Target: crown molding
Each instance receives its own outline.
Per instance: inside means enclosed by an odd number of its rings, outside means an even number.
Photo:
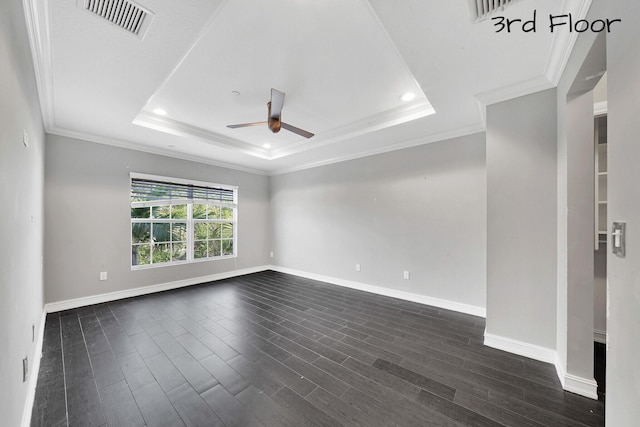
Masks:
[[[477,94],[475,97],[481,105],[485,106],[501,102],[530,94],[555,87],[545,76],[539,76],[531,79],[520,82],[493,90]]]
[[[269,174],[265,170],[249,168],[230,163],[226,163],[188,154],[128,141],[102,137],[91,134],[59,128],[54,128],[47,131],[50,134],[96,143],[153,154],[219,167],[264,176]]]
[[[548,55],[543,74],[537,77],[497,89],[477,94],[476,98],[478,102],[482,123],[486,125],[486,106],[551,88],[557,87],[578,37],[578,33],[574,32],[563,31],[554,33],[551,48]],[[565,0],[563,7],[563,14],[571,14],[579,19],[586,18],[593,0]]]
[[[399,143],[357,153],[352,153],[302,165],[289,168],[285,168],[270,172],[268,175],[273,176],[285,174],[328,165],[390,152],[413,147],[469,135],[486,131],[484,125],[473,125],[454,130],[431,135],[406,141]]]
[[[373,132],[404,123],[434,114],[435,110],[426,98],[424,97],[417,100],[347,124],[336,128],[321,134],[314,137],[312,143],[305,144],[293,143],[271,151],[271,155],[270,159],[277,159],[325,146],[350,138]]]
[[[551,49],[548,56],[545,67],[545,77],[552,83],[554,87],[558,85],[569,59],[579,35],[577,32],[560,31],[554,33]],[[563,7],[563,14],[572,14],[577,20],[586,18],[592,4],[592,0],[565,0]]]
[[[55,126],[54,95],[52,64],[52,55],[50,35],[50,14],[48,1],[28,0],[22,0],[25,18],[31,51],[37,88],[40,101],[40,108],[44,126],[47,131]]]
[[[237,151],[251,156],[269,160],[272,158],[269,153],[269,151],[252,144],[195,126],[176,120],[159,116],[143,111],[137,115],[132,124],[165,133],[185,138],[193,138],[220,147]]]
[[[251,156],[267,160],[275,160],[335,143],[340,141],[400,124],[430,115],[436,112],[425,97],[417,100],[350,123],[316,136],[311,140],[303,139],[302,143],[297,141],[275,149],[267,150],[253,144],[199,127],[166,117],[160,117],[154,114],[143,111],[138,114],[134,120],[133,124],[180,137],[193,138],[217,146],[238,151]]]

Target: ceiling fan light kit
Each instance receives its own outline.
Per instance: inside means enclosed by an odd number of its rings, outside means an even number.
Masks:
[[[226,127],[234,129],[239,128],[257,126],[267,124],[268,128],[274,133],[278,133],[282,128],[309,139],[315,135],[308,131],[296,127],[282,121],[281,118],[282,109],[284,105],[284,101],[285,93],[272,88],[271,91],[271,100],[267,103],[268,111],[268,120],[266,121],[229,125]]]

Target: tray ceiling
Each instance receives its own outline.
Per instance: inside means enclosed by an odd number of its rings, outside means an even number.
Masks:
[[[32,43],[43,114],[48,132],[109,144],[264,173],[279,173],[439,140],[484,130],[484,104],[555,86],[576,38],[567,31],[552,34],[539,22],[537,33],[496,33],[492,20],[473,21],[476,1],[435,2],[418,0],[325,0],[311,3],[298,0],[246,0],[170,2],[159,0],[141,0],[134,3],[148,14],[142,35],[137,37],[98,15],[86,12],[86,0],[24,0]],[[521,0],[493,13],[530,20],[535,7],[538,16],[566,13],[585,17],[590,1]],[[266,120],[271,87],[286,92],[282,120],[317,134],[310,140],[284,130],[274,135],[266,126],[230,130],[226,125]],[[415,98],[404,102],[401,97],[408,92]],[[112,14],[111,21],[127,22]]]

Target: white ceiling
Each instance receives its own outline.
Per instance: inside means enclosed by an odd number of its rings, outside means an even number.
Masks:
[[[214,164],[220,164],[261,173],[274,174],[397,149],[484,130],[484,105],[555,86],[577,36],[562,29],[551,34],[547,22],[549,14],[572,13],[576,20],[586,15],[590,0],[516,0],[497,15],[528,20],[536,9],[537,31],[526,33],[514,27],[512,33],[496,33],[493,20],[472,21],[469,0],[315,0],[192,0],[188,1],[140,0],[136,3],[151,12],[143,38],[135,36],[83,9],[84,0],[23,0],[30,32],[44,119],[48,132]],[[316,134],[311,140],[283,130],[275,135],[266,126],[232,129],[225,125],[266,120],[271,87],[286,92],[282,120]],[[417,96],[407,103],[399,98],[408,91]],[[164,117],[153,112],[158,107],[167,111]]]

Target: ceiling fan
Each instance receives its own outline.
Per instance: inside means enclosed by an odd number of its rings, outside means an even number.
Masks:
[[[268,121],[229,125],[226,127],[234,129],[237,128],[257,126],[267,124],[270,130],[274,133],[279,132],[281,128],[283,128],[306,138],[310,138],[314,136],[314,134],[281,121],[281,114],[284,101],[285,93],[272,88],[271,91],[271,100],[267,103],[268,109]]]

